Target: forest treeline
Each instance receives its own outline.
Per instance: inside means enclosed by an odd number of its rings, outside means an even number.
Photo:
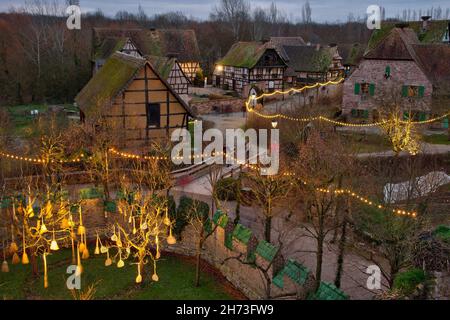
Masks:
[[[237,41],[263,40],[271,36],[302,36],[307,42],[324,44],[337,43],[367,43],[370,33],[363,19],[356,19],[350,15],[347,22],[330,24],[326,23],[315,23],[312,18],[312,10],[307,0],[299,11],[301,16],[296,23],[273,3],[267,8],[251,7],[247,0],[222,0],[212,11],[208,20],[201,21],[178,12],[152,15],[139,6],[136,14],[121,10],[113,17],[108,17],[100,10],[82,15],[82,30],[67,30],[65,12],[67,5],[77,1],[39,0],[30,0],[23,7],[11,9],[9,13],[0,13],[0,104],[43,103],[71,103],[74,97],[91,77],[92,37],[92,28],[97,27],[124,28],[174,28],[195,30],[202,58],[202,67],[206,76],[210,74],[215,62],[226,53],[233,43]]]

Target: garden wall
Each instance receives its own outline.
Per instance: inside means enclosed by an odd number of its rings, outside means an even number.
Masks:
[[[191,103],[190,105],[194,110],[194,114],[201,115],[213,113],[224,113],[241,112],[243,111],[244,99],[234,98],[232,99],[221,99],[199,102]]]

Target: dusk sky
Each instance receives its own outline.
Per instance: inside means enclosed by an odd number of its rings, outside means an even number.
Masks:
[[[386,15],[389,17],[400,14],[403,9],[420,9],[425,10],[434,7],[442,6],[445,15],[445,9],[450,7],[449,0],[423,1],[425,0],[351,0],[310,0],[312,11],[313,20],[321,22],[328,21],[345,21],[350,11],[357,17],[364,15],[368,6],[372,4],[377,4],[386,8]],[[99,8],[108,15],[112,16],[119,10],[127,10],[135,13],[139,4],[143,7],[146,13],[150,16],[156,13],[162,13],[170,11],[181,11],[186,15],[201,19],[207,19],[214,6],[220,0],[141,0],[137,1],[131,0],[81,0],[80,2],[83,12],[94,11]],[[301,16],[301,8],[306,0],[274,0],[278,7],[284,12],[285,16],[293,20],[298,20]],[[22,6],[25,1],[0,0],[0,11],[7,11],[12,6]],[[256,0],[251,2],[252,7],[260,7],[265,8],[269,6],[272,0]]]

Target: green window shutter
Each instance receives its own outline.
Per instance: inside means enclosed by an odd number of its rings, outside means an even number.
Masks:
[[[355,109],[351,109],[351,113],[353,117],[356,117],[357,115],[357,110]]]
[[[363,117],[366,119],[370,118],[369,117],[369,110],[364,110],[363,113]]]
[[[424,97],[425,89],[425,87],[423,86],[419,86],[419,90],[418,91],[419,97]]]
[[[370,96],[374,96],[375,92],[375,84],[371,83],[369,86],[369,90]]]
[[[408,86],[403,86],[402,89],[402,97],[407,97],[408,95]]]
[[[443,128],[448,129],[449,127],[449,118],[445,118],[443,122]]]
[[[391,73],[391,69],[390,66],[386,66],[385,73],[387,77],[390,77]]]
[[[403,115],[403,120],[408,120],[410,116],[409,114],[410,113],[405,111]]]
[[[360,93],[360,89],[361,87],[359,83],[355,83],[354,90],[355,95],[359,95]]]
[[[426,119],[426,113],[422,112],[420,112],[419,115],[419,121],[425,121]]]

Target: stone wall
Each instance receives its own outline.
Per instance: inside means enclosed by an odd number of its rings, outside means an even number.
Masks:
[[[221,113],[242,112],[244,105],[244,99],[234,98],[232,99],[221,99],[206,101],[202,102],[190,103],[191,108],[193,108],[195,114],[200,115],[215,113]]]
[[[422,111],[430,111],[433,88],[431,83],[419,67],[414,61],[378,60],[364,60],[349,78],[344,82],[343,105],[343,114],[350,114],[352,109],[369,110],[370,112],[369,118],[372,118],[372,110],[377,108],[376,101],[383,97],[388,97],[388,95],[395,92],[399,97],[407,102],[407,99],[412,99],[409,104],[413,110]],[[401,98],[402,85],[421,86],[425,87],[424,96],[415,98]],[[365,98],[360,94],[355,94],[355,83],[362,83],[375,84],[375,92],[374,96],[367,95]],[[385,75],[387,66],[390,66],[390,78],[386,80]]]

